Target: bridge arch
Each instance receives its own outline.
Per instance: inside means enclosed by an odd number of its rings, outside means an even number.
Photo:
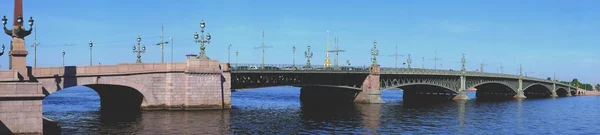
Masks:
[[[100,106],[102,111],[106,111],[113,112],[117,111],[120,112],[127,112],[139,110],[145,96],[139,91],[134,88],[128,86],[108,84],[91,84],[87,85],[82,85],[92,89],[97,92],[100,97]]]
[[[562,97],[566,97],[569,93],[566,89],[562,88],[558,88],[556,91],[557,96]]]
[[[95,76],[91,77],[63,77],[55,76],[51,78],[37,78],[38,82],[42,83],[42,89],[45,95],[47,96],[64,89],[76,86],[84,86],[95,90],[99,95],[101,99],[101,108],[104,110],[119,110],[138,109],[146,107],[150,104],[156,103],[156,100],[151,88],[145,85],[147,83],[142,83],[136,80],[129,79],[128,76],[121,76],[99,77]],[[127,103],[122,102],[119,104],[113,104],[113,102],[120,101],[124,100],[136,104],[137,107],[132,106]],[[122,107],[113,105],[120,105],[123,104],[127,104],[123,106],[129,106],[130,108],[126,109]],[[124,97],[119,95],[127,95],[131,97]],[[108,97],[110,98],[103,98]]]
[[[397,88],[401,89],[405,91],[410,90],[419,90],[428,89],[428,88],[430,89],[426,91],[430,91],[443,92],[455,93],[455,94],[459,92],[446,86],[441,85],[432,83],[407,83],[405,84],[401,84],[384,88],[383,90],[388,89],[392,89]],[[423,87],[424,88],[419,88],[419,87]]]
[[[505,82],[496,81],[492,81],[490,82],[482,82],[471,85],[466,87],[467,89],[470,88],[476,88],[478,90],[480,89],[477,87],[483,88],[487,87],[491,85],[496,86],[500,86],[507,89],[504,90],[509,90],[514,92],[516,93],[517,91],[516,86],[509,84]]]
[[[511,99],[517,94],[515,89],[508,84],[501,82],[497,82],[493,81],[495,82],[484,82],[477,84],[476,84],[471,87],[466,87],[469,88],[476,88],[476,95],[477,99],[485,99],[483,100],[490,99]]]
[[[429,83],[411,83],[407,84],[402,84],[391,87],[385,89],[398,88],[403,90],[403,102],[405,103],[409,103],[416,102],[414,103],[437,102],[442,101],[449,100],[454,98],[458,92],[456,90],[449,88],[445,86]]]
[[[524,95],[528,98],[541,98],[550,97],[552,94],[552,88],[549,87],[549,86],[539,83],[533,83],[523,88]]]

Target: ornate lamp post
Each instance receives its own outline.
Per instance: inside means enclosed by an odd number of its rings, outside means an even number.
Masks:
[[[93,42],[91,41],[89,42],[90,52],[90,66],[92,66],[92,52]]]
[[[308,44],[307,49],[309,50],[305,51],[305,56],[307,59],[307,63],[305,68],[311,68],[310,59],[312,58],[313,54],[310,50],[311,48],[310,44]]]
[[[296,49],[295,44],[292,49],[293,51],[293,63],[292,68],[295,68],[295,53]]]
[[[377,44],[376,39],[373,43],[373,48],[371,49],[371,53],[373,56],[373,60],[372,58],[373,62],[373,66],[377,66],[377,58],[379,51],[376,47]]]
[[[15,1],[15,7],[14,18],[15,18],[12,29],[8,29],[6,26],[8,20],[5,15],[1,20],[4,27],[4,33],[12,37],[11,45],[11,49],[9,53],[10,57],[10,64],[9,69],[14,69],[20,72],[25,73],[27,72],[26,65],[26,57],[28,53],[25,47],[25,42],[24,37],[30,35],[33,29],[34,20],[30,16],[29,21],[30,29],[26,30],[23,24],[24,21],[22,15],[23,14],[22,9],[22,1]]]
[[[195,42],[200,44],[200,52],[198,56],[199,59],[209,59],[206,54],[205,51],[205,43],[210,44],[210,41],[211,37],[210,33],[207,34],[205,40],[204,32],[205,24],[203,20],[202,20],[200,24],[201,29],[201,33],[200,37],[196,31],[194,34],[194,39]]]
[[[141,58],[141,53],[145,53],[146,47],[145,49],[145,45],[141,47],[140,48],[141,44],[141,38],[138,34],[137,40],[138,44],[137,45],[137,49],[135,45],[133,47],[133,49],[132,47],[134,53],[137,53],[137,58],[136,63],[142,63]]]
[[[349,60],[346,61],[346,62],[349,67],[351,64]]]
[[[230,63],[230,50],[232,46],[231,43],[228,47],[228,63]]]
[[[461,62],[461,72],[463,75],[466,74],[466,62],[467,64],[466,59],[464,52],[462,55]]]
[[[63,49],[62,53],[62,57],[63,67],[65,66],[65,60],[64,59],[65,55],[65,51]]]
[[[407,63],[408,64],[407,67],[409,70],[411,67],[412,59],[411,58],[411,54],[408,54]]]
[[[235,64],[237,68],[238,58],[239,53],[237,49],[235,53],[236,57],[236,61]]]

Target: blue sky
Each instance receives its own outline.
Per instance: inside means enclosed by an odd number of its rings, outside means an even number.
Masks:
[[[199,46],[193,42],[193,33],[200,31],[199,24],[200,20],[206,20],[206,31],[211,33],[213,37],[212,42],[207,47],[209,57],[227,62],[227,46],[232,43],[231,60],[235,62],[235,50],[239,51],[239,63],[260,63],[260,51],[253,48],[261,45],[261,32],[265,30],[265,43],[273,47],[266,50],[266,64],[292,64],[292,46],[297,45],[296,63],[306,63],[303,54],[307,44],[311,44],[314,53],[313,64],[322,64],[324,60],[326,39],[326,31],[330,31],[331,44],[335,36],[339,37],[340,48],[348,51],[339,55],[341,64],[348,60],[354,65],[368,65],[370,61],[370,52],[373,40],[377,40],[380,51],[379,61],[382,66],[394,67],[394,58],[388,56],[394,53],[394,45],[398,45],[398,52],[402,54],[412,54],[414,68],[423,65],[421,58],[425,57],[425,68],[433,68],[434,49],[441,60],[437,67],[441,69],[459,69],[461,54],[466,53],[468,70],[479,69],[480,62],[485,61],[486,71],[497,72],[502,62],[506,73],[516,73],[521,62],[525,71],[536,76],[550,76],[554,73],[562,80],[576,78],[587,83],[600,83],[600,56],[598,52],[600,41],[600,9],[595,8],[600,2],[589,0],[560,1],[556,0],[516,0],[494,1],[461,0],[443,1],[424,0],[378,1],[360,1],[356,0],[334,1],[307,0],[297,1],[264,0],[260,1],[199,1],[183,0],[179,1],[153,0],[105,0],[99,1],[63,0],[59,1],[24,1],[24,13],[26,17],[33,16],[36,23],[39,46],[38,51],[38,66],[58,66],[62,64],[61,50],[66,50],[66,65],[89,65],[89,48],[86,44],[91,40],[96,43],[93,49],[94,63],[110,64],[135,62],[135,55],[131,49],[138,35],[142,35],[142,43],[146,45],[147,51],[142,57],[144,62],[160,62],[160,47],[155,45],[160,39],[161,23],[164,23],[166,40],[169,36],[174,38],[174,61],[183,62],[186,54],[199,52]],[[12,20],[13,1],[0,3],[0,12]],[[171,46],[165,46],[165,61],[171,61]],[[7,69],[8,56],[1,56],[0,63],[2,69]],[[33,65],[33,48],[29,46],[28,65]],[[9,44],[10,37],[2,36],[0,42]],[[26,39],[26,44],[31,45],[34,37],[29,35]],[[407,61],[405,56],[399,58],[400,63]],[[74,44],[67,47],[63,44]]]

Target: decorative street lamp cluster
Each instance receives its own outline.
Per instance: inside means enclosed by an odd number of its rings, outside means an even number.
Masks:
[[[34,21],[32,17],[30,17],[28,21],[30,27],[27,31],[23,25],[24,21],[21,12],[23,11],[19,12],[15,12],[15,14],[16,18],[14,23],[12,29],[8,29],[6,26],[8,19],[4,15],[2,19],[1,18],[5,34],[12,37],[15,42],[11,42],[10,57],[22,57],[24,58],[27,54],[27,52],[24,44],[24,40],[23,38],[31,34],[33,27]],[[13,69],[13,64],[24,64],[24,62],[15,62],[11,61],[9,67],[9,69]],[[25,65],[17,65],[19,66],[17,70],[24,70]]]
[[[372,58],[373,64],[373,66],[377,66],[377,57],[379,53],[379,51],[376,46],[377,44],[377,43],[375,40],[373,43],[373,48],[371,49],[371,53],[373,56],[373,60]]]
[[[305,50],[305,56],[307,59],[307,63],[305,68],[311,68],[310,59],[312,58],[313,54],[310,49],[311,49],[310,43],[309,45],[308,43],[307,50],[306,52]]]
[[[194,36],[195,42],[200,44],[200,52],[198,56],[199,59],[209,59],[205,52],[205,43],[210,44],[211,37],[210,33],[207,33],[206,38],[205,40],[204,32],[205,24],[203,20],[202,20],[200,24],[201,29],[201,33],[200,37],[196,31],[194,34]]]
[[[3,15],[2,21],[4,28],[5,33],[10,36],[22,38],[28,35],[32,32],[33,28],[34,21],[31,16],[29,20],[28,20],[30,27],[30,29],[29,30],[25,30],[23,26],[23,20],[22,16],[18,16],[17,20],[17,24],[14,26],[19,26],[17,27],[13,27],[13,29],[11,30],[6,28],[6,25],[8,20],[5,15],[4,17]]]
[[[132,47],[134,53],[137,53],[137,58],[136,63],[142,63],[141,57],[141,53],[145,53],[146,48],[145,45],[141,46],[141,38],[139,35],[137,38],[137,49],[135,45]]]

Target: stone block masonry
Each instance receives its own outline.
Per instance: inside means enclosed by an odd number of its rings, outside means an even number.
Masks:
[[[107,88],[98,85],[111,85],[124,86],[123,89],[129,89],[139,92],[143,97],[139,108],[146,110],[193,110],[216,109],[226,109],[231,108],[230,73],[227,63],[220,63],[215,60],[187,59],[185,63],[154,63],[132,64],[124,64],[101,66],[63,67],[38,68],[32,69],[32,74],[38,82],[43,83],[44,94],[51,94],[62,89],[74,86],[87,86],[92,88],[98,92],[102,100],[120,100],[118,101],[106,101],[106,103],[131,102],[137,102],[122,96],[126,90],[102,90]],[[105,99],[101,97],[112,97]],[[6,76],[11,76],[8,72]],[[129,97],[135,97],[134,94]],[[101,107],[105,107],[103,103]]]
[[[34,82],[2,82],[0,85],[0,121],[8,128],[9,132],[21,134],[41,134],[43,129],[42,110],[42,100],[44,97],[41,90],[41,84]]]

